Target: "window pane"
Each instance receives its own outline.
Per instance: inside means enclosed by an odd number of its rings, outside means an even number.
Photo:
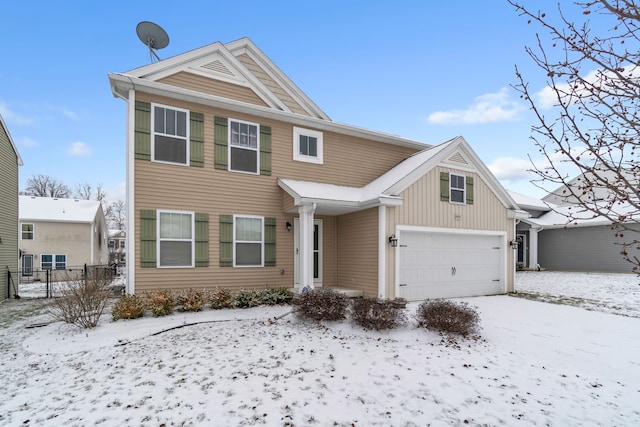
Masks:
[[[187,124],[186,112],[182,111],[177,111],[176,126],[176,135],[179,136],[186,137],[186,122]]]
[[[183,242],[179,241],[160,241],[160,266],[191,266],[192,262],[191,261],[192,257],[191,252],[192,245],[190,241]]]
[[[44,269],[52,269],[53,259],[52,255],[41,255],[41,268]]]
[[[262,264],[261,251],[262,245],[259,243],[236,243],[236,265],[241,266],[258,266]]]
[[[164,161],[183,164],[187,164],[186,153],[186,140],[159,135],[155,135],[154,159],[160,161]]]
[[[255,241],[262,242],[262,223],[261,219],[257,218],[248,218],[236,217],[236,235],[235,239],[238,241]]]
[[[317,138],[313,137],[308,137],[308,155],[313,157],[317,157]]]
[[[55,269],[66,269],[66,255],[56,255],[55,258]]]
[[[249,139],[248,143],[249,147],[253,148],[257,148],[258,135],[258,131],[257,126],[252,125],[248,125],[249,129]]]
[[[176,110],[166,109],[165,112],[166,117],[165,128],[165,133],[168,134],[172,135],[176,135]]]
[[[464,201],[464,191],[451,189],[451,201],[454,202],[463,203]]]
[[[231,144],[235,145],[239,145],[240,124],[237,122],[233,122],[232,120],[231,125]]]
[[[466,188],[465,187],[465,180],[463,176],[453,175],[451,175],[451,181],[450,179],[451,184],[451,188],[462,189]]]
[[[239,171],[257,173],[257,151],[232,147],[231,148],[231,170],[235,171]]]
[[[308,155],[309,153],[309,149],[308,144],[309,144],[308,140],[309,138],[308,137],[304,135],[300,135],[300,139],[299,152],[302,155]]]
[[[179,238],[186,239],[191,239],[192,224],[191,223],[191,214],[173,214],[177,215],[180,222],[180,233]]]
[[[165,131],[165,123],[164,108],[159,107],[155,107],[154,110],[154,131],[157,132],[164,133]]]
[[[191,215],[189,214],[172,213],[166,212],[160,212],[160,238],[173,239],[191,239]]]

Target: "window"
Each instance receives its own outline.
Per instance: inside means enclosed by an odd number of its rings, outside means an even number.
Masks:
[[[108,248],[113,249],[115,246],[115,241],[113,240],[109,240],[108,243]]]
[[[194,232],[193,213],[189,212],[167,211],[158,211],[158,229],[157,234],[159,237],[158,252],[157,256],[158,262],[158,267],[194,267],[193,252],[194,241],[193,238]]]
[[[58,270],[62,270],[66,269],[66,255],[55,255],[55,269]]]
[[[450,201],[453,203],[465,203],[465,176],[450,174]]]
[[[259,125],[254,123],[237,121],[229,119],[229,140],[230,144],[229,157],[229,170],[239,172],[243,172],[257,174],[259,173]]]
[[[51,270],[53,265],[53,256],[51,255],[43,255],[45,254],[41,255],[41,269],[44,270]]]
[[[263,266],[263,217],[241,216],[234,216],[233,242],[234,246],[234,255],[233,253],[234,266],[254,266],[259,267]]]
[[[293,143],[293,156],[294,160],[320,164],[323,164],[323,133],[316,131],[295,127],[293,129],[294,140]]]
[[[21,239],[24,240],[33,240],[34,238],[34,225],[32,224],[22,224],[21,227],[21,231],[22,231],[21,235]]]
[[[125,247],[125,240],[120,240],[120,249],[124,249]]]
[[[188,111],[160,105],[153,104],[152,113],[152,158],[155,161],[186,165],[189,158],[188,129],[187,123]]]

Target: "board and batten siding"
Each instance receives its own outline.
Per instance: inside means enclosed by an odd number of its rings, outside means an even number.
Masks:
[[[0,245],[0,299],[6,298],[9,294],[7,287],[8,279],[7,266],[12,273],[17,274],[18,264],[18,159],[7,134],[5,133],[5,129],[0,124]],[[18,277],[14,277],[17,286]]]
[[[309,116],[309,113],[293,99],[289,93],[283,88],[252,59],[246,54],[237,55],[237,59],[249,70],[273,93],[293,112],[299,114]]]
[[[337,248],[338,258],[338,282],[339,286],[362,291],[365,297],[376,298],[378,293],[378,207],[337,217],[339,239]]]
[[[495,195],[478,174],[439,166],[434,168],[403,191],[400,195],[404,201],[402,206],[386,208],[386,228],[387,236],[396,233],[396,225],[416,226],[447,229],[474,230],[505,232],[507,236],[507,242],[514,238],[514,220],[508,218],[508,210]],[[474,179],[474,204],[457,204],[440,200],[440,172],[454,172]],[[395,297],[395,279],[396,275],[395,264],[396,249],[386,245],[386,294],[391,297]],[[514,268],[507,267],[507,292],[513,291],[514,279]],[[507,266],[514,265],[514,250],[507,249]]]
[[[538,262],[543,269],[554,271],[582,271],[605,272],[632,273],[633,264],[625,261],[620,253],[623,247],[619,245],[624,239],[615,238],[615,231],[609,226],[604,225],[600,226],[575,227],[552,229],[544,229],[538,233]]]
[[[253,90],[247,87],[202,76],[186,72],[179,72],[175,74],[158,80],[159,82],[195,91],[223,97],[262,106],[268,106]]]

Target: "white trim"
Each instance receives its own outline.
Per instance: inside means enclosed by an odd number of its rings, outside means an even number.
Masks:
[[[293,126],[293,160],[317,164],[323,164],[323,132]],[[306,136],[316,138],[317,146],[317,156],[305,155],[300,153],[300,136]]]
[[[260,175],[260,159],[261,137],[260,139],[261,131],[260,124],[258,123],[232,118],[228,118],[227,127],[228,149],[228,156],[227,160],[228,164],[228,171],[232,172],[249,174],[252,175]],[[231,137],[231,123],[234,122],[256,127],[257,135],[256,134],[257,142],[257,146],[255,149],[251,147],[245,147],[238,145],[233,145]],[[256,172],[237,170],[232,169],[232,148],[244,149],[256,152]]]
[[[127,249],[125,253],[126,265],[126,293],[131,294],[135,294],[135,273],[136,269],[135,246],[136,211],[135,206],[135,116],[135,104],[136,98],[134,89],[131,89],[128,94],[126,127],[128,131],[126,137],[126,187],[127,227],[130,231],[126,233],[125,237],[127,241]]]
[[[449,172],[449,203],[455,204],[466,205],[467,191],[467,187],[466,182],[467,176],[454,172]],[[457,188],[452,187],[452,176],[461,177],[463,181],[463,189]],[[462,191],[462,201],[460,202],[452,200],[452,191]]]
[[[35,239],[35,224],[31,222],[21,222],[20,225],[20,240],[34,241]],[[30,239],[25,239],[23,238],[24,230],[21,228],[25,225],[30,225],[32,226],[31,235],[32,233],[32,238]]]
[[[386,206],[379,206],[378,211],[378,254],[378,298],[382,299],[386,299],[386,254],[387,249],[386,222]]]
[[[195,212],[191,211],[186,211],[166,209],[156,209],[156,268],[191,268],[195,267]],[[170,241],[185,242],[189,239],[162,238],[160,233],[161,227],[161,214],[164,213],[186,215],[190,215],[191,219],[191,265],[165,266],[160,265],[161,259],[161,241]]]
[[[150,103],[151,113],[150,128],[151,148],[151,161],[154,162],[174,165],[183,166],[190,166],[190,110],[185,109],[158,103]],[[170,138],[183,140],[181,136],[155,132],[155,107],[159,107],[168,110],[184,112],[186,115],[185,131],[186,135],[184,138],[185,144],[185,163],[182,163],[155,159],[155,135],[166,136]]]
[[[233,241],[232,247],[233,265],[234,268],[247,268],[264,267],[264,216],[249,215],[239,214],[233,214]],[[236,219],[238,218],[260,219],[261,223],[260,231],[261,233],[261,241],[236,241]],[[236,243],[261,243],[261,260],[260,264],[252,265],[237,265],[236,263],[237,259],[236,254]]]
[[[400,293],[399,285],[400,281],[400,258],[401,232],[417,232],[445,234],[468,235],[497,236],[501,238],[501,264],[503,288],[503,292],[506,293],[508,288],[508,268],[507,264],[508,256],[507,250],[513,250],[508,246],[507,239],[507,231],[495,230],[459,229],[402,225],[396,225],[395,229],[395,233],[399,240],[395,256],[395,277],[394,292],[397,298]]]

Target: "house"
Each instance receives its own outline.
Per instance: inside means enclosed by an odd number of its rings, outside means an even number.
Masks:
[[[235,290],[268,286],[344,288],[369,297],[418,299],[504,293],[513,290],[515,257],[511,244],[515,238],[515,220],[525,215],[461,136],[435,146],[333,121],[280,70],[252,41],[246,38],[225,44],[218,42],[123,73],[109,74],[112,93],[127,103],[127,189],[128,223],[133,225],[127,236],[127,292],[134,293],[160,288],[223,287]]]
[[[18,269],[18,169],[23,163],[15,144],[3,119],[0,114],[0,232],[0,300],[12,296],[12,287],[9,276],[10,272],[15,273]]]
[[[530,218],[524,219],[517,224],[517,239],[519,243],[517,261],[525,268],[541,268],[558,271],[586,271],[631,273],[633,265],[623,258],[621,243],[629,239],[617,237],[611,221],[603,216],[597,216],[581,207],[579,203],[583,201],[588,204],[606,202],[609,192],[605,185],[587,185],[589,191],[585,191],[584,183],[598,181],[588,172],[579,175],[539,200],[511,192],[512,197],[520,207],[530,213]],[[638,214],[637,209],[631,203],[615,203],[614,208],[618,214],[623,214],[633,221],[633,216]],[[614,182],[615,178],[611,172],[605,172],[602,176],[608,182]]]
[[[122,230],[114,229],[109,229],[108,234],[109,264],[114,263],[120,265],[124,265],[126,261],[126,231]]]
[[[86,265],[105,265],[108,261],[107,226],[100,201],[28,196],[20,195],[19,200],[19,243],[21,254],[21,275],[29,277],[39,270],[63,270],[82,267]]]

